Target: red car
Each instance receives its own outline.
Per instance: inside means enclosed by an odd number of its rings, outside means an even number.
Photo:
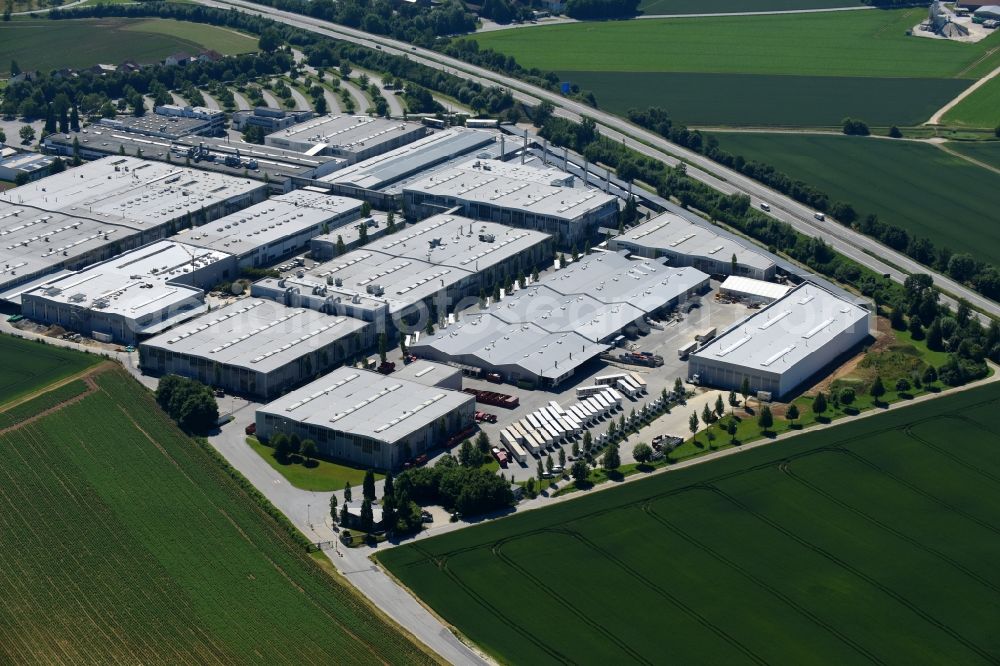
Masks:
[[[506,467],[509,460],[507,452],[503,450],[498,447],[492,447],[491,453],[495,459],[499,462],[502,467]]]
[[[249,436],[255,434],[256,432],[256,425],[255,423],[251,423],[245,427],[245,434]]]

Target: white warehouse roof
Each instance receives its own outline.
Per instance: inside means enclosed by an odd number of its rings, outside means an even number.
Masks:
[[[850,330],[871,315],[867,310],[845,301],[812,283],[803,283],[791,291],[784,297],[770,304],[734,326],[693,354],[692,361],[722,362],[756,371],[780,374],[793,367],[829,343],[844,331]]]
[[[474,399],[471,395],[354,368],[343,367],[258,409],[258,413],[264,413],[303,424],[352,434],[389,443],[394,443],[431,424]]]
[[[770,301],[779,299],[787,294],[791,287],[775,283],[739,276],[728,276],[719,287],[721,291],[757,297]]]

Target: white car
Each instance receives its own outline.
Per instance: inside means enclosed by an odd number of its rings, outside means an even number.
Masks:
[[[760,204],[760,208],[765,211],[769,212],[771,209],[769,205],[765,202],[761,202]]]
[[[815,219],[819,220],[820,221],[825,221],[825,214],[821,212],[815,212],[814,215]]]

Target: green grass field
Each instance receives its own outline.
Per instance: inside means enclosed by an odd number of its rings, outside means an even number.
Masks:
[[[308,663],[313,664],[432,663],[431,658],[374,611],[345,582],[326,573],[208,453],[169,422],[146,391],[120,369],[97,375],[97,391],[42,418],[0,435],[0,630],[0,663]]]
[[[994,223],[1000,203],[1000,175],[949,154],[931,145],[913,142],[827,135],[747,133],[721,133],[713,133],[728,152],[764,162],[829,194],[832,199],[852,203],[860,214],[876,213],[881,220],[897,225],[957,252],[967,252],[984,261],[1000,264],[1000,227]]]
[[[859,6],[861,3],[848,0],[691,0],[643,0],[638,7],[642,14],[694,14],[793,10],[806,9],[822,9],[834,7]]]
[[[848,115],[878,126],[919,124],[979,77],[1000,65],[1000,37],[993,35],[975,45],[905,36],[905,32],[924,16],[924,9],[906,9],[763,16],[690,18],[577,23],[490,32],[476,35],[479,44],[514,56],[521,65],[557,72],[562,78],[594,92],[599,106],[620,114],[632,107],[660,106],[682,122],[695,125],[824,126],[837,124]]]
[[[1000,36],[993,35],[975,45],[910,37],[903,33],[927,14],[923,8],[907,10],[844,12],[769,16],[729,17],[574,23],[489,32],[475,36],[480,44],[513,55],[521,65],[555,71],[672,72],[733,73],[811,76],[849,76],[941,78],[955,77],[976,78],[1000,64],[1000,51],[982,59],[991,48],[1000,44]]]
[[[1000,531],[1000,449],[989,417],[1000,405],[1000,388],[995,385],[791,439],[735,456],[379,553],[378,559],[438,613],[504,663],[760,663],[831,664],[858,663],[993,663],[1000,652],[1000,577],[992,557]]]
[[[838,126],[846,116],[862,118],[874,126],[909,125],[922,123],[972,82],[964,79],[875,78],[871,77],[828,77],[656,72],[562,72],[566,79],[597,94],[600,108],[623,115],[631,108],[643,109],[651,105],[662,106],[676,121],[693,126]]]
[[[267,461],[269,465],[280,473],[294,486],[305,490],[321,492],[339,490],[343,489],[346,483],[350,483],[352,487],[358,487],[362,485],[366,470],[351,467],[323,460],[312,460],[307,463],[301,456],[295,456],[285,464],[276,458],[274,449],[262,443],[254,437],[247,437],[246,442],[255,452]],[[385,478],[383,474],[375,473],[376,481]]]
[[[0,64],[0,76],[9,73],[10,60],[16,60],[22,69],[38,69],[44,71],[66,67],[83,68],[99,63],[118,64],[128,59],[143,63],[152,63],[178,51],[194,53],[211,48],[225,55],[257,51],[257,40],[223,28],[201,24],[161,19],[139,19],[105,18],[67,20],[25,19],[0,24],[0,43],[4,44],[4,56]]]
[[[991,129],[1000,126],[1000,77],[994,77],[942,116],[942,124],[952,126],[964,127],[987,128]]]
[[[955,151],[998,169],[1000,169],[1000,141],[993,141],[989,142],[950,142],[946,145],[951,149]]]
[[[0,334],[0,358],[4,359],[0,367],[0,406],[25,395],[38,390],[58,380],[82,371],[98,362],[98,357],[62,348]]]

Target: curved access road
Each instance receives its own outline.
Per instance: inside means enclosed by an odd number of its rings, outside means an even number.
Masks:
[[[836,250],[878,273],[885,274],[900,282],[910,273],[928,273],[936,286],[948,295],[941,300],[954,308],[956,297],[966,299],[974,308],[1000,319],[1000,305],[947,277],[932,271],[903,254],[831,220],[821,221],[814,218],[812,210],[792,199],[697,153],[677,145],[620,117],[567,98],[561,95],[430,50],[355,29],[241,0],[196,0],[201,4],[227,9],[235,8],[319,34],[397,55],[404,55],[416,62],[490,86],[499,86],[509,89],[518,101],[533,105],[544,99],[554,105],[557,115],[575,120],[585,116],[593,118],[604,136],[627,143],[640,152],[671,165],[687,162],[689,175],[725,193],[742,193],[750,196],[755,206],[764,201],[770,204],[773,216],[790,224],[801,233],[823,239]]]

